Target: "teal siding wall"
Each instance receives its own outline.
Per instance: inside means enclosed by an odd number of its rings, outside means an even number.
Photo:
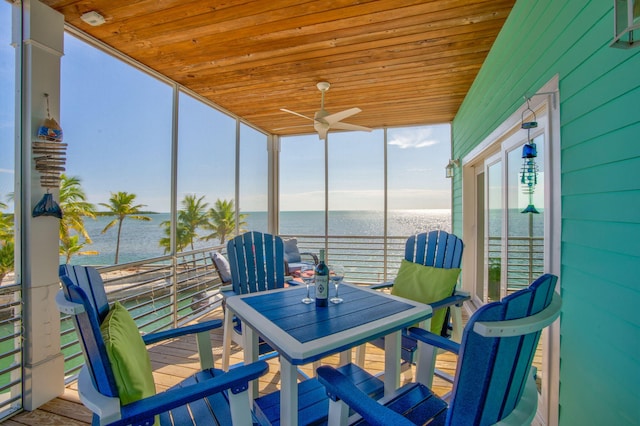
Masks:
[[[630,50],[609,48],[613,32],[613,1],[603,0],[585,1],[519,0],[453,122],[453,157],[463,157],[522,104],[524,94],[531,94],[557,74],[560,82],[562,236],[561,255],[561,282],[563,301],[561,324],[560,425],[640,425],[640,215],[640,47]],[[454,232],[461,232],[461,182],[458,175],[453,183]]]

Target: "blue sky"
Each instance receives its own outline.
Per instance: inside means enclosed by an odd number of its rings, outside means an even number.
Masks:
[[[137,194],[137,202],[154,211],[170,211],[171,126],[172,87],[66,34],[65,53],[62,59],[61,116],[56,118],[63,129],[67,149],[67,174],[80,177],[90,202],[95,204],[107,202],[111,192],[124,191]],[[210,205],[218,198],[231,199],[235,197],[235,120],[182,93],[179,102],[178,201],[188,194],[203,196]],[[389,129],[388,162],[389,209],[450,208],[450,181],[444,178],[444,169],[450,154],[450,137],[449,124],[408,129]],[[370,132],[329,133],[329,208],[337,210],[379,210],[383,208],[384,160],[383,130]],[[324,210],[324,143],[313,135],[283,138],[281,146],[280,210]],[[240,181],[240,206],[243,211],[267,210],[267,170],[266,135],[242,124],[240,131],[241,140]],[[9,112],[13,107],[11,94],[3,90],[0,118],[1,157],[0,162],[0,197],[14,184],[6,178],[13,173],[11,144],[13,120]],[[3,2],[0,8],[0,53],[2,60],[0,71],[3,83],[13,79],[13,65],[5,60],[14,52],[6,40],[9,5]],[[326,106],[331,113],[330,97]]]
[[[15,49],[10,45],[11,39],[11,5],[6,2],[0,2],[0,124],[0,202],[7,203],[6,195],[14,190],[14,182],[13,178],[14,170],[14,110],[15,106],[14,102],[15,58]]]

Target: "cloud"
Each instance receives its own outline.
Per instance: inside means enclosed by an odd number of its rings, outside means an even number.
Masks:
[[[441,142],[436,139],[434,139],[432,134],[433,132],[431,128],[422,128],[418,129],[413,129],[401,131],[394,131],[388,144],[397,146],[402,149],[413,148],[421,148],[435,145]]]

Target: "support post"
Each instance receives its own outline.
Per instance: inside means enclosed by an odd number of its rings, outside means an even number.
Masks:
[[[55,296],[59,288],[58,270],[59,256],[59,219],[51,216],[32,217],[32,209],[47,191],[40,186],[39,174],[35,169],[31,148],[39,127],[48,116],[44,94],[48,94],[49,106],[52,116],[60,118],[60,59],[63,54],[64,16],[35,0],[23,0],[22,14],[19,7],[14,11],[14,25],[22,20],[22,37],[14,39],[21,52],[22,61],[19,67],[21,74],[21,87],[17,96],[19,122],[16,127],[19,131],[16,163],[20,168],[19,180],[16,185],[16,194],[20,194],[20,201],[15,213],[19,219],[20,233],[18,255],[20,257],[19,278],[23,285],[24,371],[24,386],[23,405],[26,410],[33,410],[64,392],[64,359],[60,345],[60,317],[55,301]],[[58,199],[58,189],[50,191]]]

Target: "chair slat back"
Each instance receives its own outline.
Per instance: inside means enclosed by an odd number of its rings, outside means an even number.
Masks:
[[[282,238],[274,235],[252,231],[235,237],[227,242],[227,253],[229,260],[232,278],[233,291],[238,294],[244,294],[284,287],[284,247]]]
[[[442,230],[436,230],[425,233],[420,233],[409,237],[405,244],[405,260],[428,266],[448,269],[459,268],[461,264],[463,249],[463,241],[455,235]],[[441,334],[444,337],[448,337],[450,333],[449,327],[450,317],[450,309],[447,308]],[[455,293],[455,287],[452,293]]]
[[[448,413],[447,425],[486,425],[496,423],[511,412],[521,397],[539,339],[541,331],[512,337],[484,337],[473,331],[474,323],[482,321],[502,321],[523,318],[536,314],[544,309],[551,303],[557,278],[549,273],[538,278],[531,286],[505,297],[502,301],[489,304],[478,309],[470,319],[464,329],[453,391]]]
[[[101,276],[94,268],[81,266],[60,265],[59,272],[63,292],[67,300],[83,305],[85,311],[74,316],[74,322],[78,338],[82,345],[85,356],[85,362],[95,386],[102,394],[113,397],[118,397],[114,376],[110,364],[100,329],[100,325],[110,310]]]
[[[437,230],[426,233],[422,233],[409,237],[405,245],[405,259],[409,261],[427,266],[450,269],[453,268],[459,268],[461,264],[463,248],[463,243],[461,239],[454,235],[442,230]]]

